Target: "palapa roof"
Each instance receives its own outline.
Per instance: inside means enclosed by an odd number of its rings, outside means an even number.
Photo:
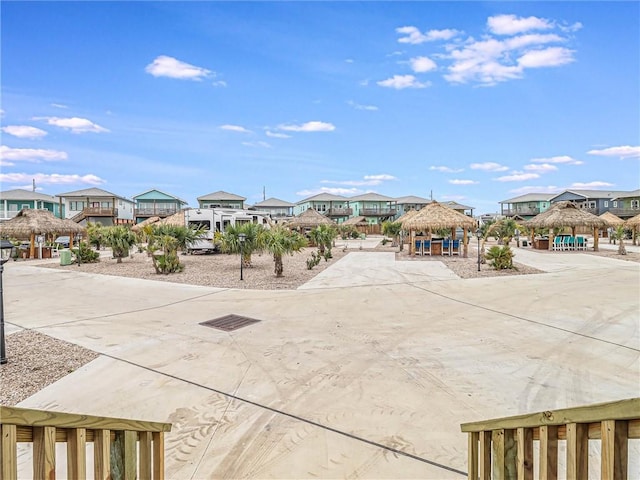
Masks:
[[[176,213],[172,215],[158,221],[154,224],[162,225],[185,226],[185,214],[184,210]]]
[[[131,230],[135,231],[139,231],[144,227],[150,224],[157,223],[160,219],[160,217],[156,216],[152,216],[137,224],[131,227]]]
[[[573,202],[567,201],[562,201],[554,204],[546,211],[537,215],[524,223],[526,226],[536,228],[548,228],[571,227],[582,226],[596,228],[603,228],[609,224],[605,220],[597,216],[577,207]]]
[[[415,214],[408,219],[402,220],[402,227],[406,230],[434,230],[459,227],[464,228],[477,228],[477,221],[447,206],[436,201],[433,201],[421,209]]]
[[[290,228],[311,227],[315,227],[321,225],[336,225],[332,220],[320,213],[314,209],[310,208],[300,214],[294,217],[286,223],[286,226]]]
[[[634,228],[636,227],[640,227],[640,214],[638,214],[631,218],[627,220],[626,220],[625,224],[630,227]]]
[[[368,223],[365,217],[363,216],[357,216],[355,217],[349,218],[349,219],[341,223],[341,225],[367,225]]]
[[[625,224],[624,220],[614,214],[610,212],[606,212],[602,214],[598,217],[604,220],[611,226],[616,226]]]
[[[22,209],[15,217],[0,224],[0,235],[8,237],[28,237],[32,235],[49,234],[71,234],[84,233],[86,228],[68,219],[65,220],[55,217],[51,211],[40,209]]]

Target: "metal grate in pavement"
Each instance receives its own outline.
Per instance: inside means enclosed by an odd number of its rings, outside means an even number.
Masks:
[[[234,314],[230,314],[225,316],[203,322],[199,323],[201,325],[225,331],[233,331],[255,323],[260,322],[260,320]]]

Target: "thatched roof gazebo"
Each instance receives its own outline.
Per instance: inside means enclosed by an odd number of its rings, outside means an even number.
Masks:
[[[533,245],[534,228],[550,228],[549,249],[552,250],[554,238],[553,230],[561,229],[565,227],[571,227],[573,237],[576,232],[576,227],[585,227],[593,229],[594,245],[594,251],[598,251],[598,229],[607,227],[608,223],[605,219],[601,218],[582,209],[572,202],[568,201],[562,201],[554,204],[546,211],[523,223],[527,226],[531,228],[532,234],[531,240]]]
[[[413,209],[412,209],[406,212],[397,219],[396,222],[403,222],[410,219],[414,216],[419,212],[419,210]]]
[[[131,227],[131,230],[135,232],[139,232],[144,227],[148,225],[153,224],[159,221],[160,217],[156,216],[152,216],[137,224]]]
[[[29,238],[30,242],[30,256],[34,258],[35,252],[35,239],[36,235],[53,235],[68,234],[70,237],[70,245],[73,245],[73,235],[84,233],[86,228],[68,219],[63,220],[54,216],[52,212],[42,209],[22,209],[15,217],[0,224],[0,236],[4,237],[23,238]]]
[[[295,229],[314,228],[320,225],[336,225],[334,221],[312,208],[309,208],[293,218],[284,225],[290,229]]]
[[[637,241],[637,231],[640,226],[640,214],[637,215],[627,220],[626,219],[625,226],[629,227],[632,231],[633,245],[636,245]]]
[[[616,227],[624,224],[625,222],[624,220],[614,214],[610,212],[606,212],[602,214],[598,217],[606,221],[609,226]]]
[[[172,215],[160,220],[154,223],[159,225],[185,226],[185,214],[184,209]]]
[[[455,238],[455,234],[456,228],[463,228],[463,255],[466,259],[468,255],[467,231],[477,228],[477,221],[447,206],[436,201],[432,201],[415,213],[401,222],[404,230],[410,232],[410,254],[415,254],[415,244],[413,237],[416,231],[425,231],[430,238],[432,231],[443,229],[451,229],[452,238]]]
[[[359,217],[354,217],[350,218],[342,223],[342,225],[364,226],[365,226],[369,225],[364,216],[357,216]]]

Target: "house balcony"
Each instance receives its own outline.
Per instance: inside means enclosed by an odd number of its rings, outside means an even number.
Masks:
[[[170,207],[166,207],[154,206],[156,207],[144,208],[138,208],[134,210],[134,215],[137,217],[148,217],[157,216],[162,218],[173,215],[182,210],[175,206]]]
[[[86,217],[117,217],[118,213],[117,208],[88,207],[83,209],[82,214]]]
[[[326,211],[326,216],[331,217],[340,217],[349,216],[353,215],[353,209],[351,208],[331,208]]]
[[[536,207],[519,207],[521,208],[504,209],[502,212],[503,215],[508,216],[517,216],[515,215],[524,216],[534,216],[540,214],[540,208]]]
[[[361,216],[366,216],[385,217],[394,216],[398,211],[394,208],[387,208],[375,209],[377,208],[369,209],[365,208],[360,211]]]
[[[640,208],[632,209],[634,208],[610,208],[608,211],[613,214],[619,217],[624,218],[629,218],[634,216],[640,214]]]

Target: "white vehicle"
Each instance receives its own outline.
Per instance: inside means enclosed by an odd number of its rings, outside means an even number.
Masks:
[[[268,228],[270,227],[270,219],[266,212],[246,210],[219,208],[204,208],[192,209],[185,210],[185,220],[186,226],[190,227],[203,228],[207,231],[204,237],[190,244],[186,251],[191,254],[195,252],[208,253],[212,253],[216,251],[217,247],[214,241],[215,232],[219,232],[224,233],[226,228],[230,225],[237,226],[246,223],[253,223],[260,224]]]

